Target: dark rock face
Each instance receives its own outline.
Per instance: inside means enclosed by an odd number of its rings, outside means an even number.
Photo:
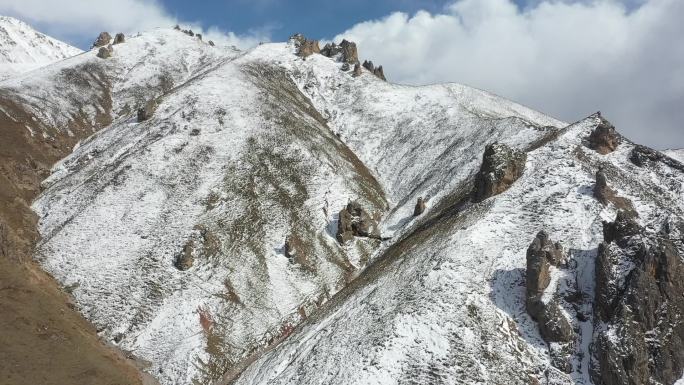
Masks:
[[[336,238],[342,244],[350,240],[355,236],[361,237],[380,238],[379,230],[377,224],[363,208],[356,202],[350,202],[345,209],[341,210],[339,214],[338,227]]]
[[[98,50],[97,57],[102,59],[106,59],[111,57],[113,52],[113,49],[111,45],[109,45],[105,47],[102,47]]]
[[[209,40],[208,43],[210,46],[215,46],[215,43],[211,40]]]
[[[198,34],[200,33],[196,34],[196,37],[199,38],[197,39],[201,41],[202,39],[202,34]]]
[[[122,33],[117,33],[115,36],[113,44],[117,44],[124,43],[125,41],[125,35]]]
[[[474,201],[479,202],[503,192],[509,188],[524,172],[527,156],[524,152],[509,147],[503,144],[497,143],[493,143],[486,147],[483,157],[483,161],[480,170],[475,179]]]
[[[618,146],[620,141],[620,137],[615,128],[611,123],[599,115],[601,121],[590,135],[588,138],[588,146],[603,155],[613,152]]]
[[[569,373],[572,369],[571,361],[572,345],[575,335],[572,325],[563,312],[556,293],[545,293],[551,281],[550,270],[552,266],[560,267],[566,263],[566,256],[560,244],[552,242],[546,233],[542,231],[537,234],[527,251],[526,286],[526,308],[531,317],[537,321],[540,333],[547,343],[554,342],[564,344],[555,346],[551,353],[554,366]]]
[[[107,32],[101,32],[98,36],[96,40],[93,44],[92,47],[94,48],[99,47],[103,47],[109,44],[111,40],[111,35]]]
[[[672,384],[680,378],[684,369],[684,351],[681,347],[684,342],[684,296],[684,264],[681,253],[682,247],[681,239],[674,239],[646,232],[634,220],[633,216],[619,213],[614,223],[604,223],[605,242],[601,244],[596,262],[596,283],[595,314],[604,322],[604,326],[596,331],[593,345],[592,374],[594,382],[608,385],[627,384],[633,385],[655,383]]]
[[[290,37],[290,39],[294,44],[297,49],[297,55],[301,57],[305,58],[315,53],[320,53],[319,42],[315,40],[309,40],[301,34],[296,34]]]
[[[635,145],[630,155],[630,161],[634,164],[640,167],[645,167],[652,163],[661,162],[674,169],[684,172],[684,164],[663,154],[660,152],[641,145]]]
[[[150,99],[142,108],[138,109],[137,116],[137,121],[142,122],[150,119],[153,115],[158,105],[156,99]]]
[[[413,216],[418,216],[422,214],[425,211],[426,207],[426,200],[425,200],[421,197],[419,197],[415,206]]]

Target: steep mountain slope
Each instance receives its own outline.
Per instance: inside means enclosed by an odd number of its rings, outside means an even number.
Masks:
[[[335,238],[339,211],[351,200],[357,200],[373,218],[380,218],[389,206],[392,211],[382,236],[397,232],[407,221],[405,213],[419,193],[448,196],[448,189],[471,177],[472,170],[459,163],[475,164],[491,133],[502,133],[510,145],[530,146],[553,132],[560,122],[483,92],[457,86],[415,88],[391,85],[367,73],[357,79],[340,69],[341,63],[319,56],[301,61],[291,44],[264,44],[234,59],[212,61],[205,71],[163,94],[152,118],[140,123],[123,106],[131,91],[121,80],[121,95],[112,92],[113,110],[123,112],[110,126],[80,144],[73,154],[58,164],[43,185],[45,190],[33,207],[40,215],[41,242],[36,255],[42,265],[72,292],[81,311],[100,328],[104,337],[152,364],[148,370],[164,383],[207,382],[235,372],[261,349],[288,336],[293,328],[354,277],[391,241],[358,238],[342,246]],[[167,38],[148,60],[178,52],[169,33],[185,38],[180,32],[159,30],[126,40],[128,44]],[[311,94],[314,104],[300,91],[316,80],[320,101],[331,84],[353,98],[332,101],[328,109]],[[426,152],[410,168],[404,159],[412,142],[413,150]],[[399,109],[398,102],[425,99],[413,110]],[[392,142],[372,133],[374,127],[398,135]],[[113,61],[105,72],[117,74],[119,64]],[[285,254],[294,244],[297,252],[289,261]],[[432,172],[432,165],[445,166],[445,173]],[[370,99],[357,104],[353,96]],[[356,142],[347,139],[347,135],[357,135]],[[113,51],[124,58],[123,48]],[[434,136],[426,141],[425,129]]]
[[[30,208],[30,202],[40,193],[40,182],[47,176],[52,165],[71,152],[77,142],[137,107],[144,101],[157,96],[174,86],[170,81],[181,83],[205,68],[202,64],[236,56],[233,50],[221,50],[182,34],[168,33],[178,51],[165,57],[152,54],[157,46],[167,44],[162,33],[151,40],[142,37],[135,42],[116,45],[114,56],[108,61],[97,58],[94,50],[32,73],[18,76],[0,83],[0,119],[3,139],[0,144],[0,280],[3,284],[0,294],[0,337],[2,344],[0,367],[4,383],[13,384],[38,383],[45,384],[101,384],[140,383],[141,379],[134,366],[114,351],[105,347],[98,339],[94,328],[83,319],[67,296],[60,292],[53,279],[43,272],[30,258],[31,250],[37,238],[37,218]]]
[[[37,181],[46,177],[32,206],[40,218],[36,259],[73,297],[76,306],[97,328],[99,336],[138,359],[162,384],[215,383],[487,383],[616,384],[641,376],[669,384],[680,369],[681,301],[676,301],[682,262],[684,166],[675,160],[619,137],[599,114],[570,125],[485,92],[454,84],[414,87],[388,84],[375,72],[315,53],[317,45],[300,36],[285,44],[264,44],[245,52],[214,46],[178,30],[158,29],[114,45],[111,57],[101,59],[92,51],[0,83],[1,110],[17,141],[51,151],[48,157],[6,148],[4,176],[9,182],[0,213],[10,229],[0,248],[27,252],[36,240],[34,221],[26,205],[38,192]],[[640,319],[645,313],[629,311],[658,303],[658,309],[636,327],[622,319]],[[551,263],[535,260],[545,252],[563,257]],[[312,51],[300,58],[296,46],[304,41]],[[72,151],[47,173],[48,164]],[[629,341],[632,351],[621,349],[620,341]],[[12,171],[24,167],[30,179]]]
[[[594,174],[599,166],[610,171],[610,182],[620,195],[633,201],[642,226],[657,232],[665,220],[681,223],[684,207],[684,175],[681,164],[654,163],[640,168],[631,161],[634,146],[625,141],[615,153],[601,156],[582,143],[602,121],[595,116],[568,127],[556,138],[529,153],[524,175],[506,192],[477,204],[466,203],[439,213],[392,247],[318,316],[273,351],[264,355],[243,373],[237,384],[337,383],[512,383],[590,384],[592,370],[609,371],[593,358],[597,350],[590,350],[593,333],[600,336],[619,326],[596,320],[592,309],[595,290],[594,266],[598,248],[603,238],[601,222],[615,218],[616,206],[603,206],[593,195]],[[568,270],[558,270],[551,286],[567,286],[577,299],[563,310],[577,336],[571,346],[567,376],[552,363],[558,344],[547,345],[525,309],[525,251],[539,230],[546,230],[552,239],[560,241],[569,258]],[[682,239],[675,236],[678,258],[681,266]],[[681,329],[676,321],[669,327]],[[472,187],[463,185],[461,190],[467,191]]]
[[[0,16],[0,81],[18,74],[24,73],[70,57],[80,54],[81,50],[36,31],[24,22],[10,17]]]

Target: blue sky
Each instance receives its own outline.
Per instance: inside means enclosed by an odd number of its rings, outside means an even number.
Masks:
[[[293,33],[298,32],[319,38],[332,37],[358,23],[368,20],[381,18],[393,12],[399,11],[413,13],[421,9],[436,12],[440,11],[448,1],[442,0],[347,0],[343,2],[334,0],[237,0],[209,1],[203,2],[201,7],[196,3],[180,0],[167,0],[162,2],[168,11],[182,20],[200,20],[205,25],[213,25],[242,34],[246,34],[255,29],[268,31],[274,41],[284,41]]]

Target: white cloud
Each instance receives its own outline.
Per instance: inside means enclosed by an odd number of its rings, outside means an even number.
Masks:
[[[200,24],[196,22],[179,20],[168,12],[161,4],[153,0],[126,0],[108,1],[76,0],[0,0],[0,13],[17,17],[25,21],[36,25],[44,32],[59,38],[81,40],[85,36],[89,36],[94,40],[98,33],[102,31],[133,33],[140,32],[159,27],[171,27],[178,23],[191,26],[199,32],[203,29]],[[213,38],[243,48],[255,45],[260,40],[267,40],[268,36],[261,33],[255,33],[244,36],[222,31],[214,27],[209,27],[207,33]]]
[[[661,148],[684,147],[684,46],[681,42],[684,31],[684,0],[647,0],[640,4],[614,1],[537,1],[520,10],[511,0],[461,0],[449,5],[441,15],[421,11],[412,16],[402,13],[395,13],[383,19],[358,24],[334,39],[339,40],[343,37],[358,42],[361,56],[384,66],[386,75],[393,81],[415,84],[451,81],[467,84],[494,92],[568,121],[575,121],[600,109],[624,134],[638,142]]]

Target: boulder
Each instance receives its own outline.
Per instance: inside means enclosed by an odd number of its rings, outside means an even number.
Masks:
[[[111,57],[113,52],[113,49],[111,45],[109,45],[105,47],[100,47],[96,56],[102,59],[106,59]]]
[[[338,227],[336,235],[336,239],[342,244],[352,239],[356,236],[361,237],[380,238],[379,230],[377,224],[359,203],[355,202],[350,202],[339,214]]]
[[[213,47],[214,45],[215,47],[215,43],[211,40],[210,41],[209,39],[208,44]]]
[[[148,120],[152,117],[158,106],[156,99],[152,99],[147,101],[144,106],[138,109],[137,116],[137,121],[142,122]]]
[[[181,252],[177,256],[174,262],[174,265],[178,270],[185,271],[192,267],[194,260],[194,242],[195,241],[191,240],[186,243]]]
[[[341,70],[345,72],[348,71],[349,71],[350,67],[349,63],[343,63],[342,67],[341,65]]]
[[[475,187],[473,197],[474,202],[480,202],[490,197],[501,193],[505,191],[523,174],[527,157],[526,153],[496,142],[487,146],[483,155],[483,160],[480,170],[475,178]]]
[[[422,214],[425,211],[426,207],[426,200],[425,200],[421,197],[419,197],[415,206],[413,216],[418,216]]]
[[[94,43],[93,42],[92,48],[103,47],[109,45],[112,38],[110,34],[107,32],[101,32],[98,36]]]
[[[115,36],[113,44],[117,44],[124,43],[125,41],[125,35],[122,33],[117,33]]]
[[[588,138],[588,146],[597,152],[603,155],[613,152],[618,146],[620,141],[620,137],[615,128],[611,123],[599,115],[600,121]]]

